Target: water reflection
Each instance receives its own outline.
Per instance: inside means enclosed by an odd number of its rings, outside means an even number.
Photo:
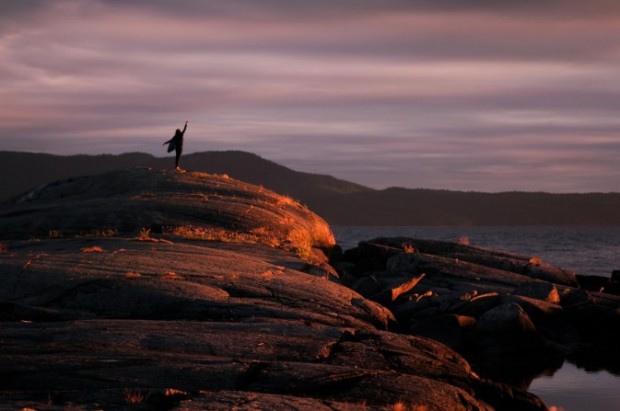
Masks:
[[[568,411],[588,411],[592,410],[605,411],[620,410],[620,378],[606,371],[589,372],[576,366],[569,362],[565,362],[561,368],[551,375],[534,379],[528,390],[543,399],[547,405]]]
[[[485,357],[480,359],[470,358],[470,362],[473,368],[481,377],[508,384],[523,390],[527,392],[534,380],[540,377],[546,377],[553,376],[555,372],[563,366],[564,362],[563,357],[553,356],[549,357],[533,356],[529,357],[519,356],[508,357],[505,355],[500,355],[492,358],[485,354]]]
[[[487,357],[478,359],[472,358],[470,362],[475,371],[482,377],[505,383],[533,393],[539,397],[553,410],[572,411],[616,411],[620,409],[620,378],[606,370],[589,371],[561,358],[555,357],[544,358],[538,357],[525,358],[521,356],[511,358],[504,355],[493,358]]]

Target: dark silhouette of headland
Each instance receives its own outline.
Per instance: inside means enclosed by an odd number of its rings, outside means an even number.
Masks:
[[[296,171],[250,153],[237,151],[187,153],[183,158],[184,167],[190,170],[221,174],[259,185],[290,196],[306,204],[332,224],[343,225],[563,225],[620,225],[620,193],[585,193],[559,194],[528,192],[513,192],[491,193],[422,189],[391,188],[378,190],[329,176]],[[0,152],[0,201],[58,179],[97,174],[108,171],[137,166],[169,169],[168,158],[159,158],[143,153],[132,153],[120,155],[96,155],[58,156],[38,153]]]

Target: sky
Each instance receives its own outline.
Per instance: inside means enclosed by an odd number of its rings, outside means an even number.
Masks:
[[[146,152],[160,157],[167,156],[163,145],[186,120],[190,121],[185,137],[185,153],[216,150],[247,150],[296,170],[331,175],[376,188],[393,186],[477,191],[620,192],[620,3],[616,0],[184,0],[36,0],[0,1],[0,149],[63,154]]]

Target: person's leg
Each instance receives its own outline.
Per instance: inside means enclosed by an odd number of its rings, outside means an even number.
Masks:
[[[179,169],[179,165],[181,154],[181,150],[177,149],[176,151],[176,155],[175,168],[178,169]]]

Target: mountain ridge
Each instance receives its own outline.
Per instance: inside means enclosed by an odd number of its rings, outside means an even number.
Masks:
[[[496,193],[419,188],[391,187],[379,190],[323,174],[316,174],[297,171],[251,153],[240,151],[214,151],[188,154],[182,158],[182,166],[190,170],[218,174],[227,174],[234,178],[256,184],[292,197],[304,203],[332,224],[339,225],[588,225],[620,225],[620,193],[560,193],[507,191]],[[170,157],[157,157],[144,153],[137,153],[63,156],[39,153],[0,151],[0,201],[5,201],[35,187],[57,180],[133,167],[170,168],[172,161]]]

